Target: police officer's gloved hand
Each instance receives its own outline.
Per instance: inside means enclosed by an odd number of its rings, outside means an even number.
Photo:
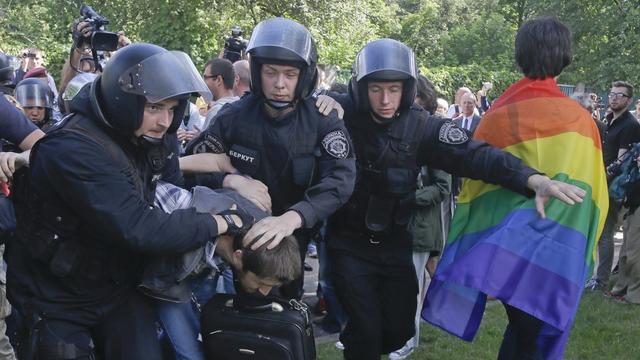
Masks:
[[[228,209],[221,212],[217,214],[223,218],[227,224],[228,228],[226,234],[233,236],[244,236],[249,229],[253,224],[255,220],[249,213],[239,208],[233,209]],[[233,220],[233,215],[237,216],[241,222],[240,226]]]

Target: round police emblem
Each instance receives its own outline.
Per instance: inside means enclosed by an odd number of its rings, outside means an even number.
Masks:
[[[328,133],[324,138],[321,143],[326,152],[330,155],[338,159],[342,159],[347,157],[349,153],[349,143],[346,136],[344,132],[339,130]]]
[[[466,132],[462,129],[458,127],[453,123],[447,120],[442,126],[439,133],[439,139],[442,143],[449,144],[462,144],[468,142],[469,138]]]

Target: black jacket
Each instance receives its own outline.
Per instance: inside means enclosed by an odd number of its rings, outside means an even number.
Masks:
[[[334,112],[326,117],[318,112],[312,99],[300,101],[292,112],[276,120],[267,115],[261,97],[251,94],[222,108],[211,125],[199,137],[189,144],[186,150],[187,154],[204,152],[227,153],[236,169],[243,173],[263,182],[268,187],[272,202],[273,215],[280,215],[289,210],[297,211],[301,215],[305,228],[311,228],[326,218],[347,201],[353,189],[355,177],[355,162],[352,144],[343,122],[339,120]]]
[[[130,294],[139,282],[142,270],[149,256],[178,253],[193,249],[216,237],[218,230],[215,222],[209,214],[197,214],[194,209],[179,210],[169,215],[153,207],[155,181],[164,176],[165,180],[175,182],[180,179],[175,156],[171,156],[169,136],[163,146],[152,151],[134,143],[133,139],[117,134],[102,121],[91,100],[91,94],[87,85],[74,99],[71,110],[76,113],[37,143],[31,154],[31,176],[25,201],[24,217],[19,220],[19,238],[8,250],[8,290],[11,301],[20,311],[46,313],[48,317],[70,320],[90,326]],[[165,174],[161,174],[158,165],[164,165]]]
[[[414,106],[387,126],[373,121],[370,114],[363,114],[353,111],[353,102],[349,96],[335,96],[345,110],[345,122],[353,140],[357,155],[358,180],[353,195],[348,204],[337,212],[330,220],[331,232],[343,240],[330,242],[330,246],[351,249],[361,248],[370,242],[366,238],[375,242],[381,242],[393,247],[410,249],[411,237],[406,226],[415,195],[415,180],[422,165],[443,170],[451,174],[501,185],[529,197],[534,193],[527,188],[528,177],[539,172],[524,165],[521,160],[486,143],[470,139],[469,134],[449,120],[431,116],[420,107]],[[381,213],[394,217],[395,226],[389,226],[383,231],[372,233],[371,219]],[[381,167],[375,164],[386,149],[386,153],[395,152],[395,156]],[[411,137],[402,141],[399,134],[408,133]],[[371,204],[382,204],[379,209],[372,211]],[[384,219],[374,219],[379,225]],[[379,211],[386,206],[389,210]]]

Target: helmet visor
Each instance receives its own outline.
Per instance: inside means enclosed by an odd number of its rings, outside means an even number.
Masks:
[[[150,102],[155,103],[179,96],[197,93],[204,97],[207,101],[211,101],[212,95],[189,56],[183,52],[177,51],[169,51],[156,54],[136,64],[123,73],[119,80],[120,87],[123,91],[143,96]]]
[[[63,101],[71,101],[75,97],[82,87],[88,83],[91,83],[98,76],[93,73],[82,73],[75,76],[68,84],[62,96]]]
[[[417,70],[415,56],[411,48],[397,41],[389,39],[382,39],[370,43],[365,46],[357,56],[354,69],[357,82],[365,77],[370,76],[377,80],[405,80],[411,78],[417,79]]]
[[[282,18],[275,18],[263,21],[257,25],[254,29],[247,48],[247,52],[253,56],[257,56],[285,61],[302,61],[309,65],[313,62],[316,56],[315,49],[311,35],[305,27],[294,21]]]
[[[15,90],[15,98],[22,107],[38,107],[51,108],[53,101],[53,95],[50,89],[44,84],[26,84],[17,86]]]

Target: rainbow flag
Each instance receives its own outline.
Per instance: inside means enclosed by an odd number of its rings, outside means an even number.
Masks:
[[[545,359],[561,359],[584,286],[593,269],[596,247],[608,210],[608,195],[599,134],[596,125],[589,114],[576,102],[562,94],[553,79],[535,80],[525,78],[512,85],[494,104],[481,122],[474,136],[522,159],[525,163],[552,178],[574,184],[587,191],[584,202],[571,206],[554,199],[546,204],[546,220],[536,213],[534,200],[501,187],[475,180],[465,179],[445,249],[427,294],[422,313],[425,320],[467,341],[473,340],[483,316],[487,294],[545,321],[539,340]]]

